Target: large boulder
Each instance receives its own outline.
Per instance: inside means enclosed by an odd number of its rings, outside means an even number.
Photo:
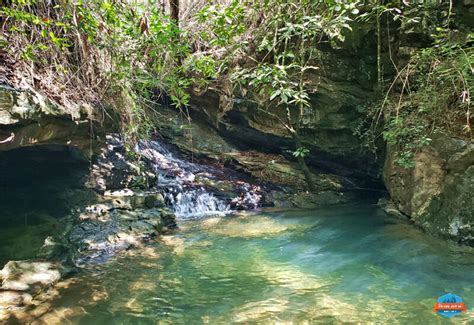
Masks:
[[[391,196],[393,202],[400,212],[408,216],[416,223],[420,225],[429,232],[443,235],[463,243],[474,245],[474,186],[474,143],[455,138],[444,136],[437,136],[431,144],[414,155],[414,168],[406,169],[397,165],[395,161],[395,149],[389,145],[384,170],[384,179]]]

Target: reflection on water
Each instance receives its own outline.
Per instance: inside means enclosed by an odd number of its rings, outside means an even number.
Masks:
[[[463,248],[432,238],[400,220],[393,219],[371,207],[345,207],[311,211],[267,212],[185,222],[177,234],[165,237],[153,245],[141,251],[130,252],[106,264],[84,272],[63,288],[56,289],[59,293],[50,303],[49,311],[35,319],[49,323],[70,321],[76,324],[109,324],[112,320],[117,324],[198,323],[339,323],[364,322],[416,324],[468,323],[474,321],[472,310],[451,320],[442,319],[431,311],[437,297],[447,292],[452,292],[463,297],[469,309],[474,303],[474,251],[470,248]]]

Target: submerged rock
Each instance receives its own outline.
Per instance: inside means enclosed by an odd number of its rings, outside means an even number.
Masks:
[[[63,241],[62,238],[58,238],[53,236],[48,236],[44,241],[43,245],[40,249],[37,255],[38,258],[43,258],[49,260],[56,260],[64,253],[68,250],[68,248]]]
[[[60,263],[28,260],[8,262],[0,272],[0,278],[1,282],[0,289],[0,322],[9,320],[12,313],[16,310],[38,303],[35,299],[40,296],[48,289],[58,282],[67,270]]]
[[[1,311],[1,309],[4,309],[14,307],[25,306],[31,303],[33,299],[32,295],[28,293],[15,291],[0,291],[0,320],[2,320]]]
[[[26,292],[32,294],[37,294],[43,289],[52,285],[58,281],[61,277],[60,266],[58,263],[33,261],[9,261],[0,272],[2,281],[1,290],[8,290]]]

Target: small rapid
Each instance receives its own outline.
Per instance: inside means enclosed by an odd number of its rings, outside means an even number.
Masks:
[[[187,161],[162,142],[156,141],[144,141],[137,144],[136,151],[151,161],[158,179],[157,188],[164,196],[166,204],[176,215],[178,219],[192,219],[211,216],[225,216],[235,210],[253,209],[261,205],[262,196],[260,192],[260,187],[250,184],[239,179],[234,172],[226,169]],[[228,190],[229,184],[232,189]]]
[[[175,191],[166,193],[165,199],[178,217],[184,218],[188,218],[208,216],[224,216],[231,212],[229,204],[227,204],[223,201],[218,199],[211,194],[207,192],[202,188],[194,190],[185,190],[177,191],[177,195]]]

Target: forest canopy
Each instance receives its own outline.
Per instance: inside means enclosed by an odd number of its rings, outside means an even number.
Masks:
[[[338,69],[324,66],[323,58],[326,51],[356,50],[357,38],[365,38],[365,46],[372,46],[373,66],[365,68],[374,92],[373,105],[366,109],[368,120],[361,128],[360,134],[372,148],[380,137],[399,146],[398,163],[410,169],[412,152],[429,143],[432,131],[452,132],[465,137],[471,137],[470,97],[473,81],[473,38],[472,27],[463,15],[462,3],[451,1],[408,1],[264,0],[252,1],[220,0],[121,1],[81,0],[73,1],[3,0],[0,12],[0,57],[5,61],[8,81],[15,85],[28,85],[39,89],[64,106],[84,101],[94,107],[89,113],[89,118],[101,121],[109,117],[117,119],[131,141],[148,136],[155,128],[153,120],[159,116],[158,103],[165,97],[175,107],[185,110],[192,95],[213,88],[225,98],[220,109],[222,115],[231,108],[235,94],[253,99],[264,113],[277,119],[295,143],[294,155],[305,168],[304,158],[308,150],[300,142],[298,134],[311,103],[310,97],[318,91],[318,79],[311,77],[316,74],[323,78],[325,69]]]

